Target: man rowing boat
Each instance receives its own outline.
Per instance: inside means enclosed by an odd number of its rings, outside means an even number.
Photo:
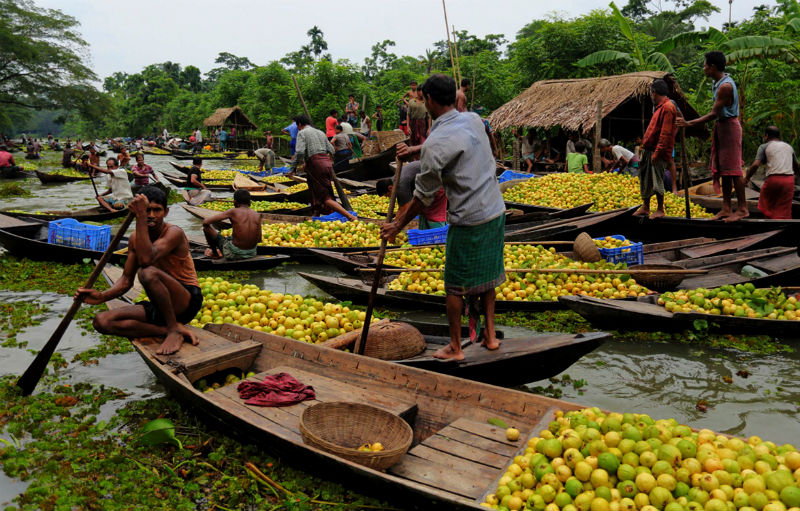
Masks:
[[[202,306],[203,298],[185,234],[181,228],[164,222],[168,209],[166,195],[159,188],[145,187],[131,201],[129,208],[136,218],[135,233],[129,238],[128,253],[122,277],[109,289],[103,292],[94,289],[78,288],[74,298],[82,296],[87,304],[100,304],[121,296],[132,287],[137,276],[150,301],[98,313],[94,318],[93,327],[100,333],[131,338],[144,337],[165,337],[157,352],[161,354],[170,354],[179,351],[185,338],[196,346],[198,339],[185,325],[193,319]]]
[[[106,164],[106,169],[89,163],[89,167],[97,171],[108,175],[108,188],[106,192],[99,194],[96,198],[101,205],[110,211],[114,211],[122,209],[128,206],[133,197],[132,189],[128,177],[126,170],[120,168],[117,159],[112,157],[107,159]]]
[[[444,279],[447,296],[446,301],[451,340],[449,345],[437,351],[433,357],[463,361],[464,356],[461,346],[461,316],[464,296],[471,303],[471,316],[478,307],[472,308],[478,298],[482,302],[486,320],[483,345],[489,349],[498,349],[500,342],[495,338],[494,322],[495,288],[506,280],[503,257],[505,214],[505,206],[495,176],[495,164],[484,126],[479,116],[473,113],[460,113],[454,108],[456,88],[453,78],[440,74],[434,74],[422,86],[425,107],[435,121],[431,127],[430,134],[420,148],[410,148],[404,144],[398,144],[397,155],[404,159],[420,153],[421,172],[416,178],[414,197],[407,209],[399,213],[396,221],[383,225],[381,233],[383,239],[392,239],[411,220],[434,202],[437,191],[444,186],[448,204],[447,220],[450,225],[447,238]]]

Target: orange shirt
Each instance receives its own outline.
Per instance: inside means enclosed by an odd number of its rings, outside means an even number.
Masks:
[[[337,119],[332,116],[327,117],[325,122],[326,124],[326,136],[329,138],[335,136],[336,134],[335,128],[338,123]]]

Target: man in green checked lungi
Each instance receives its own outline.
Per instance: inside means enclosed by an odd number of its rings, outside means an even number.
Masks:
[[[445,283],[447,310],[451,339],[450,344],[434,353],[435,358],[463,360],[464,356],[461,346],[461,319],[464,297],[471,301],[480,298],[486,318],[483,345],[489,349],[498,349],[500,342],[495,338],[494,322],[495,288],[506,280],[503,261],[505,207],[495,176],[495,164],[483,122],[475,113],[460,113],[455,109],[456,87],[452,77],[435,73],[421,86],[425,105],[434,121],[429,136],[421,146],[409,147],[404,144],[398,144],[397,155],[404,159],[420,154],[421,170],[415,181],[414,197],[407,209],[399,213],[395,221],[384,225],[381,234],[384,239],[391,239],[409,222],[433,202],[437,191],[443,185],[447,198],[447,220],[450,225],[446,244]]]

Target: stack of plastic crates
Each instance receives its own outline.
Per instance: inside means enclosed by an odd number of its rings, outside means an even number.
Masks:
[[[110,226],[106,225],[98,226],[80,223],[76,220],[71,218],[67,218],[59,220],[50,221],[48,232],[48,243],[61,245],[97,251],[105,251],[110,243]]]

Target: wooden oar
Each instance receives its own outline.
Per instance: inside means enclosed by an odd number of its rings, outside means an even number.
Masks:
[[[361,335],[356,342],[354,353],[361,355],[364,351],[369,332],[369,329],[373,311],[375,299],[380,282],[380,274],[383,269],[383,265],[387,244],[387,239],[382,239],[377,259],[375,270],[376,274],[373,280],[370,292],[367,309]],[[387,223],[391,222],[394,214],[394,207],[399,186],[399,180],[403,164],[398,158],[396,161],[396,167],[386,220]]]
[[[36,387],[67,327],[79,309],[83,301],[83,297],[75,298],[71,306],[47,342],[37,355],[31,364],[18,380],[17,384],[23,395],[30,395]],[[100,260],[85,283],[84,288],[92,288],[97,279],[119,243],[124,236],[134,217],[133,213],[129,211],[125,219]]]

